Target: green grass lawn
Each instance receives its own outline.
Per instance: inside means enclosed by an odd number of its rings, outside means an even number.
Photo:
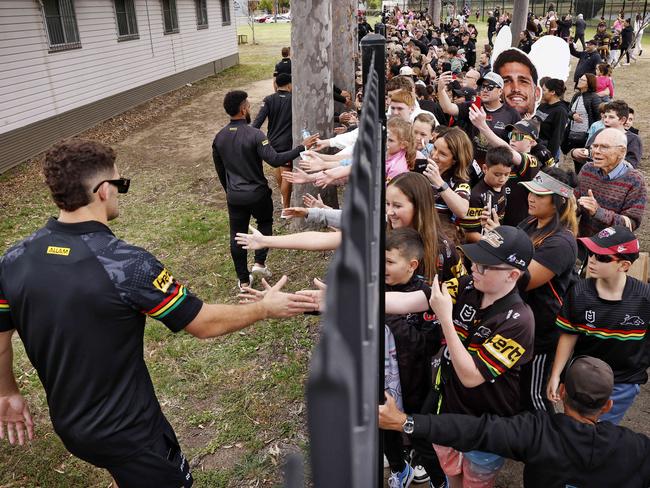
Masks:
[[[197,487],[275,486],[282,483],[281,464],[287,452],[306,450],[303,386],[310,354],[319,329],[317,319],[301,316],[291,320],[268,320],[231,336],[202,342],[184,333],[172,334],[161,324],[149,319],[145,333],[145,356],[162,408],[178,434],[184,452],[191,461]],[[116,235],[153,252],[169,269],[195,293],[208,302],[235,302],[235,278],[229,251],[227,212],[209,152],[210,140],[202,141],[206,148],[203,158],[189,165],[158,158],[159,147],[152,147],[143,158],[134,157],[124,139],[131,131],[117,133],[105,129],[122,126],[120,117],[84,134],[116,146],[121,171],[133,178],[131,191],[121,199],[121,217],[111,225]],[[28,447],[12,447],[0,440],[0,487],[107,487],[110,481],[105,471],[94,468],[70,455],[53,431],[48,416],[46,398],[37,375],[27,359],[19,338],[14,341],[16,377],[36,420],[36,440]],[[135,109],[140,114],[150,114],[149,106],[159,107],[151,119],[141,122],[144,129],[172,116],[197,96],[246,86],[248,83],[269,78],[280,55],[281,47],[289,44],[290,26],[284,24],[255,26],[257,43],[240,46],[240,65]],[[58,214],[41,179],[38,157],[0,176],[0,247],[2,251],[43,225],[49,216]],[[270,252],[268,263],[277,278],[283,273],[289,274],[292,289],[307,288],[312,276],[323,276],[329,255],[324,253]],[[283,232],[283,227],[276,224],[276,231]]]

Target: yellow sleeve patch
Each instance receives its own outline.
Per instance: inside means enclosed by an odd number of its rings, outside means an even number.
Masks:
[[[453,278],[444,282],[446,284],[447,288],[448,291],[452,299],[452,301],[455,305],[458,294],[458,280],[457,278]],[[461,265],[462,267],[462,263],[458,263]]]
[[[153,285],[164,293],[166,293],[173,281],[173,277],[165,268],[157,277],[153,282]]]
[[[262,145],[264,146],[269,144],[269,143],[268,139],[266,139],[262,141]]]
[[[71,249],[66,247],[48,246],[46,253],[49,254],[64,256],[68,256],[70,253]]]
[[[508,368],[512,368],[523,355],[526,350],[518,343],[514,340],[505,338],[499,334],[496,334],[484,343],[484,349],[505,366]]]

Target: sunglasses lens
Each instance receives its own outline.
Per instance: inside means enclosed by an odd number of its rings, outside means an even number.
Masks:
[[[595,254],[593,253],[590,255],[594,257],[596,261],[603,263],[609,263],[615,260],[614,259],[611,255],[605,255]]]
[[[128,192],[130,184],[130,179],[123,178],[119,180],[118,181],[117,185],[118,192],[123,194]]]

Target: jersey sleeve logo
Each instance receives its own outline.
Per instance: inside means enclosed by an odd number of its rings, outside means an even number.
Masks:
[[[506,339],[498,333],[486,341],[484,345],[485,350],[501,363],[508,368],[512,368],[523,355],[525,353],[525,349],[519,343],[512,339]]]
[[[0,299],[0,313],[8,312],[10,311],[10,307],[8,301],[3,299]]]
[[[48,254],[64,256],[68,256],[70,253],[71,249],[66,247],[48,246],[46,253]]]
[[[266,139],[262,141],[262,146],[268,145],[269,143],[268,139]]]
[[[168,270],[164,269],[156,278],[153,282],[154,287],[165,293],[167,292],[169,288],[173,281],[173,277]]]

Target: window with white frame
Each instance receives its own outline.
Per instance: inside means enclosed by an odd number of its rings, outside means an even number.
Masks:
[[[80,48],[81,46],[78,27],[74,10],[73,0],[42,0],[44,19],[47,33],[50,52],[61,51],[71,49]]]
[[[118,35],[118,40],[122,41],[124,40],[137,39],[139,38],[134,1],[135,0],[114,0]]]
[[[207,0],[195,0],[196,8],[197,25],[197,29],[204,29],[208,28]]]
[[[164,33],[166,34],[179,33],[178,18],[176,0],[162,0],[163,11],[164,27]]]
[[[221,0],[222,25],[230,25],[231,21],[230,7],[230,3],[229,0]]]

